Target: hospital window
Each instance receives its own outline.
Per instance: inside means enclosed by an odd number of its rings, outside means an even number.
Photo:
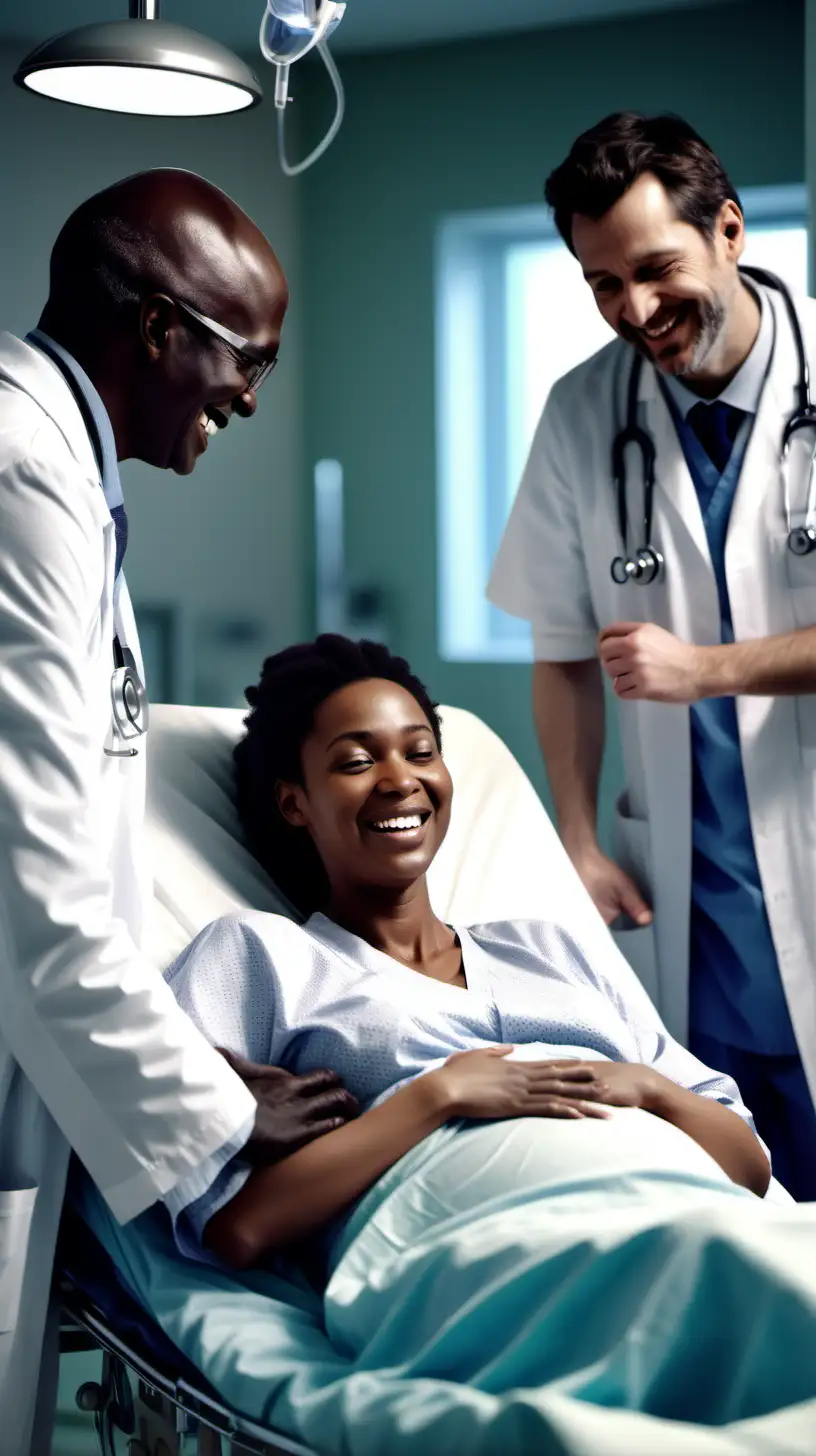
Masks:
[[[530,629],[488,603],[483,592],[522,471],[538,417],[554,380],[602,346],[612,335],[598,314],[578,266],[556,234],[547,209],[536,207],[498,213],[459,215],[445,220],[438,233],[436,258],[438,579],[439,645],[443,659],[466,661],[531,661]],[[748,238],[744,261],[776,271],[796,292],[807,293],[807,210],[805,186],[743,189]]]

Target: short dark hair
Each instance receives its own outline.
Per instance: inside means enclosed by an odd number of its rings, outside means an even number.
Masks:
[[[275,790],[279,781],[303,783],[301,747],[313,728],[316,713],[321,704],[336,691],[359,680],[382,679],[398,684],[414,697],[427,718],[441,751],[441,726],[436,705],[404,659],[391,653],[386,646],[368,640],[354,641],[338,634],[321,634],[315,641],[293,646],[265,659],[259,684],[244,692],[251,709],[245,720],[246,733],[235,748],[236,800],[239,817],[249,846],[256,858],[297,910],[307,916],[325,902],[329,884],[320,857],[308,833],[289,825],[278,808]]]
[[[683,118],[668,114],[646,117],[631,110],[610,115],[577,138],[567,158],[550,174],[545,185],[545,199],[553,210],[556,227],[572,252],[572,221],[576,213],[597,220],[604,216],[642,174],[655,174],[673,200],[679,217],[710,237],[713,233],[717,217],[725,201],[732,200],[741,208],[738,194],[713,150]]]

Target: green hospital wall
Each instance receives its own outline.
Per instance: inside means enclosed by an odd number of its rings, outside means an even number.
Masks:
[[[305,174],[301,195],[304,307],[304,496],[311,490],[310,468],[323,455],[341,460],[345,474],[349,578],[387,592],[394,645],[405,653],[439,699],[473,710],[493,726],[511,747],[543,794],[546,782],[531,727],[528,666],[445,663],[437,650],[434,316],[434,236],[440,220],[450,213],[541,202],[542,181],[580,131],[614,109],[673,110],[687,117],[715,147],[739,187],[803,181],[803,11],[800,4],[751,3],[704,8],[415,51],[340,60],[349,103],[342,131],[326,157]],[[612,728],[601,800],[602,834],[606,830],[619,761],[617,739]],[[314,67],[301,109],[322,116],[327,79]]]

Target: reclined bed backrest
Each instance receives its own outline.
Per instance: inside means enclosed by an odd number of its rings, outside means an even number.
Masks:
[[[431,870],[430,887],[435,910],[451,923],[470,924],[510,918],[557,919],[578,933],[586,948],[617,956],[604,925],[577,876],[532,785],[503,741],[476,716],[458,708],[442,707],[443,751],[456,788],[450,832]],[[205,924],[222,914],[248,907],[292,914],[291,908],[250,854],[243,841],[234,806],[232,748],[242,731],[242,711],[159,705],[151,708],[147,822],[154,879],[154,910],[147,951],[164,968]],[[635,982],[634,974],[619,956],[619,973]]]

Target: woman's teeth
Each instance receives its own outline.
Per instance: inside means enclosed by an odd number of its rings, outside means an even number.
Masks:
[[[219,428],[215,421],[208,415],[206,411],[202,411],[199,417],[199,422],[204,429],[206,434],[211,437],[218,433]]]
[[[421,827],[422,821],[420,814],[405,816],[392,819],[374,822],[372,826],[375,830],[385,832],[397,830],[402,830],[415,829]]]

